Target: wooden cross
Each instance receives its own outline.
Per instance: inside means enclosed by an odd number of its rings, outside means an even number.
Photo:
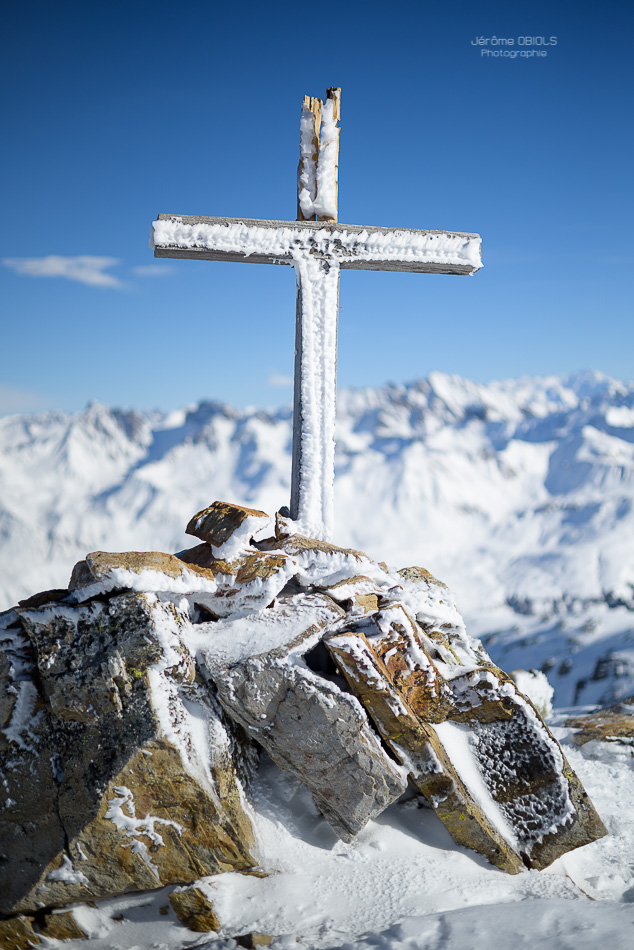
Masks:
[[[481,240],[478,234],[344,225],[337,223],[337,198],[340,89],[329,89],[326,102],[305,96],[300,121],[300,162],[298,172],[298,220],[294,222],[160,214],[153,224],[152,246],[156,257],[291,265],[295,268],[297,283],[292,473],[290,512],[303,535],[329,540],[333,526],[336,371],[340,269],[384,270],[448,274],[474,274],[481,266]]]

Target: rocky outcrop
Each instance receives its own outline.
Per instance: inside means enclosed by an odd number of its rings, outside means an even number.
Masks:
[[[99,594],[107,593],[113,590],[137,590],[147,592],[159,591],[176,594],[194,589],[201,592],[215,593],[217,586],[212,572],[196,564],[186,565],[177,557],[159,552],[134,552],[116,553],[94,552],[74,566],[69,585],[70,599],[73,603],[85,601]]]
[[[132,891],[175,885],[169,899],[180,921],[190,929],[206,933],[219,927],[204,878],[220,872],[253,868],[258,861],[246,797],[258,746],[302,781],[336,834],[347,842],[414,783],[458,843],[473,848],[507,871],[544,867],[565,851],[598,838],[606,831],[558,746],[529,700],[466,631],[449,590],[422,567],[412,567],[393,573],[361,552],[295,534],[292,520],[278,516],[275,527],[265,513],[217,502],[195,516],[187,527],[202,543],[175,556],[158,552],[92,553],[75,567],[68,589],[34,597],[0,617],[0,766],[7,803],[1,816],[0,913],[21,915]],[[60,929],[63,914],[54,914],[49,925]]]
[[[456,841],[486,855],[492,863],[514,873],[524,866],[542,868],[571,848],[571,841],[587,843],[606,832],[557,744],[528,700],[520,695],[511,679],[491,664],[465,672],[446,639],[444,644],[424,634],[400,605],[394,605],[360,621],[350,629],[325,641],[328,648],[398,760],[408,769],[409,778],[435,809]]]
[[[257,948],[268,947],[273,943],[274,937],[266,934],[255,932],[251,932],[251,933],[240,936],[236,938],[237,947],[245,948],[245,950],[257,950]]]
[[[197,680],[194,659],[179,634],[188,617],[172,602],[163,602],[153,594],[126,593],[80,605],[63,604],[22,610],[5,618],[4,642],[13,677],[7,691],[12,705],[4,732],[2,779],[8,803],[0,821],[3,858],[0,910],[7,914],[195,880],[202,875],[253,865],[251,824],[243,808],[233,753],[236,738],[207,688]],[[202,729],[204,741],[194,741]]]
[[[42,927],[42,932],[45,937],[61,940],[80,939],[87,936],[77,922],[72,911],[58,911],[46,915]]]
[[[567,719],[565,725],[574,728],[573,739],[577,745],[582,746],[591,741],[616,742],[634,747],[634,695],[622,699],[618,703],[590,714],[582,715]]]

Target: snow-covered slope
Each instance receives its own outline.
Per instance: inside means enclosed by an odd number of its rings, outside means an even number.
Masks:
[[[607,702],[634,691],[634,387],[591,372],[566,378],[525,379],[482,385],[433,372],[427,380],[408,385],[339,393],[335,542],[361,548],[395,566],[423,565],[453,587],[472,632],[482,636],[495,659],[506,668],[543,667],[556,688],[556,704]],[[72,565],[89,550],[159,549],[172,552],[190,545],[182,530],[193,513],[218,498],[273,511],[289,501],[291,412],[238,411],[216,403],[205,403],[172,414],[125,412],[94,404],[76,415],[50,413],[0,419],[0,607],[40,589],[66,585]]]

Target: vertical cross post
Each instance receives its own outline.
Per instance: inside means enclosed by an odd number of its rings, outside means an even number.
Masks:
[[[331,537],[334,521],[334,473],[337,343],[340,269],[337,262],[314,255],[308,259],[298,258],[294,263],[297,281],[292,464],[290,509],[292,519],[300,523],[302,532],[325,540]],[[303,103],[300,130],[300,161],[298,169],[298,220],[313,220],[337,223],[340,88],[330,88],[325,102],[306,96]]]
[[[463,275],[474,274],[481,266],[481,239],[474,233],[344,225],[337,223],[338,161],[340,88],[329,89],[325,102],[305,96],[300,124],[300,163],[298,171],[298,221],[292,222],[160,214],[153,224],[151,243],[156,257],[289,265],[295,268],[297,285],[291,513],[302,534],[328,540],[333,528],[337,326],[340,269],[355,269]]]

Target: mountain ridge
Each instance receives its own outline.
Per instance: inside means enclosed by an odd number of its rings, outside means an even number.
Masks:
[[[424,565],[453,588],[472,631],[482,637],[501,665],[537,666],[549,671],[559,704],[611,702],[634,688],[634,385],[593,372],[482,384],[436,372],[409,384],[341,391],[338,398],[335,498],[337,543],[367,550],[370,555],[398,566]],[[3,608],[38,589],[65,586],[73,564],[91,550],[179,550],[189,545],[183,529],[192,513],[218,498],[272,511],[287,503],[290,489],[291,408],[239,410],[218,401],[205,401],[171,412],[112,409],[95,402],[79,413],[48,412],[0,418],[0,593]]]

